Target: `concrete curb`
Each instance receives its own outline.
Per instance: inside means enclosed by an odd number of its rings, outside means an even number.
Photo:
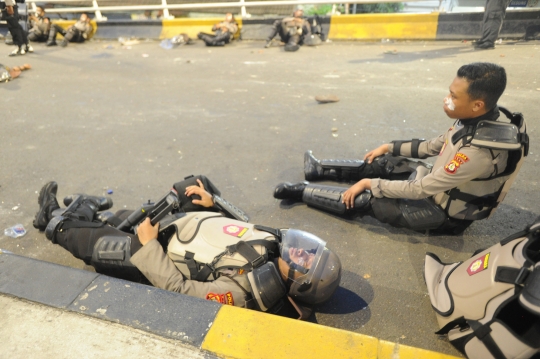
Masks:
[[[240,308],[225,306],[212,302],[102,275],[7,253],[0,250],[0,293],[128,326],[167,338],[174,339],[221,357],[239,359],[289,357],[301,357],[308,353],[311,358],[429,358],[450,359],[456,357],[417,348],[397,344],[360,334]]]
[[[384,39],[407,40],[453,40],[474,39],[480,36],[483,13],[442,13],[420,14],[369,14],[330,16],[320,17],[324,33],[332,40],[375,40]],[[133,37],[157,39],[169,38],[184,32],[195,40],[198,32],[209,32],[213,24],[223,20],[219,18],[196,19],[186,18],[180,18],[171,20],[160,20],[138,21],[124,20],[93,23],[96,29],[94,36],[97,39],[116,39],[120,37]],[[507,12],[500,35],[503,38],[523,38],[528,29],[540,28],[540,10],[521,10]],[[237,19],[241,32],[241,38],[247,40],[265,40],[270,33],[272,24],[278,18],[266,18],[264,19]],[[71,25],[74,21],[61,21],[57,22],[63,27]]]

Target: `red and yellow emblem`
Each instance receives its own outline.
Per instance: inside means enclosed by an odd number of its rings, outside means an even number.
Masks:
[[[225,233],[232,236],[239,237],[239,238],[243,236],[248,230],[248,228],[235,225],[226,225],[228,226],[224,226],[223,229],[224,233]]]
[[[480,272],[488,268],[488,265],[490,253],[487,253],[487,254],[475,260],[471,263],[467,269],[469,276],[471,276]]]
[[[211,292],[207,294],[206,299],[212,301],[223,304],[230,305],[234,305],[234,302],[233,297],[231,292],[228,292],[224,294],[220,294],[212,293]]]
[[[461,153],[457,153],[451,161],[444,168],[445,171],[450,174],[454,174],[458,170],[461,165],[469,161],[469,158],[465,155]]]

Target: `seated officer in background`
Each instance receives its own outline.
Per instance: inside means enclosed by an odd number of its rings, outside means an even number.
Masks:
[[[447,116],[455,120],[453,126],[445,133],[430,140],[393,141],[367,153],[362,160],[317,160],[309,150],[304,157],[305,180],[332,179],[342,181],[359,181],[349,188],[315,185],[304,182],[295,184],[283,183],[275,188],[274,197],[280,199],[299,199],[311,206],[341,215],[358,213],[372,216],[384,223],[416,230],[435,230],[445,233],[460,234],[474,221],[486,218],[493,213],[508,191],[528,151],[528,139],[525,122],[522,115],[496,105],[506,86],[506,74],[504,68],[492,63],[473,63],[461,67],[450,86],[450,92],[444,100],[443,109]],[[408,157],[419,159],[436,157],[434,166]],[[510,119],[511,123],[497,121],[502,113]]]
[[[294,12],[292,17],[287,17],[283,19],[275,21],[272,26],[272,31],[267,40],[265,48],[269,48],[270,47],[275,36],[279,34],[281,40],[285,45],[285,51],[293,52],[298,50],[300,46],[304,44],[313,46],[321,43],[321,38],[317,35],[313,34],[311,25],[303,16],[304,14],[302,9],[298,9]]]
[[[224,21],[216,24],[212,27],[212,31],[214,31],[214,35],[206,34],[201,32],[196,36],[205,42],[206,46],[224,46],[229,43],[233,40],[234,36],[238,31],[238,25],[236,22],[232,13],[227,13]]]
[[[76,42],[81,43],[88,40],[93,30],[92,24],[90,19],[87,14],[83,13],[80,18],[76,23],[65,30],[57,24],[53,24],[50,30],[49,41],[48,46],[56,44],[56,34],[58,33],[62,34],[64,38],[60,44],[60,46],[65,47],[67,46],[69,42]]]
[[[37,6],[35,15],[30,15],[29,17],[30,23],[29,21],[30,28],[28,32],[28,39],[33,42],[46,42],[46,45],[49,46],[56,45],[56,42],[54,41],[54,37],[49,38],[50,33],[51,23],[49,18],[45,16],[45,11],[42,6]]]
[[[250,224],[243,212],[221,198],[219,190],[205,176],[198,176],[176,183],[170,193],[157,203],[136,211],[121,210],[114,215],[109,212],[95,213],[111,208],[111,199],[76,194],[63,199],[67,208],[61,209],[56,199],[57,182],[49,182],[40,191],[38,202],[40,207],[34,221],[34,227],[45,231],[46,238],[63,247],[100,273],[134,281],[148,280],[156,287],[226,304],[276,313],[280,311],[286,297],[301,319],[308,319],[314,306],[323,303],[331,297],[339,285],[341,274],[341,264],[339,258],[325,246],[325,242],[309,233],[293,229],[276,229]],[[150,215],[143,220],[146,213]]]

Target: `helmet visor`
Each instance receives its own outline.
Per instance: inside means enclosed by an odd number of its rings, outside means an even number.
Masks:
[[[288,273],[288,280],[302,284],[310,284],[325,247],[326,242],[314,235],[310,233],[294,229],[282,230],[282,241],[280,247],[281,258],[289,265],[290,269]]]

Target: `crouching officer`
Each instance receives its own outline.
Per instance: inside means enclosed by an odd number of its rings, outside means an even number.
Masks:
[[[93,28],[91,21],[87,14],[83,13],[75,24],[71,26],[66,30],[57,24],[53,24],[50,30],[48,41],[48,46],[52,46],[56,44],[56,37],[57,33],[63,34],[64,38],[60,44],[60,46],[65,47],[67,46],[69,42],[75,42],[80,43],[84,42],[89,39],[92,32]]]
[[[100,273],[131,280],[140,281],[145,278],[156,287],[226,304],[276,313],[287,298],[302,318],[307,320],[314,306],[323,303],[331,297],[339,285],[341,274],[341,264],[339,258],[325,246],[325,242],[309,233],[293,229],[274,229],[245,222],[247,218],[243,212],[221,198],[219,192],[205,176],[189,178],[174,185],[173,190],[151,208],[118,212],[114,216],[109,212],[96,213],[110,208],[113,202],[108,199],[82,195],[69,196],[64,199],[67,208],[60,209],[56,197],[57,185],[52,181],[43,187],[38,198],[39,208],[33,226],[44,231],[49,240],[60,245]],[[149,212],[149,216],[140,223],[135,219],[140,212]],[[152,223],[160,217],[160,222]]]
[[[51,23],[49,18],[45,16],[45,11],[43,7],[37,5],[35,15],[30,15],[29,17],[31,29],[28,32],[28,39],[33,42],[46,42],[46,46],[53,46],[57,44],[54,40],[54,36],[50,36]]]
[[[424,269],[424,276],[433,309],[435,310],[440,329],[436,334],[447,335],[451,343],[469,358],[516,358],[527,359],[540,352],[540,220],[533,225],[505,239],[499,243],[487,249],[476,251],[471,258],[463,262],[444,264],[434,253],[426,253]]]
[[[434,230],[454,234],[462,233],[474,220],[485,219],[493,213],[508,191],[528,151],[528,139],[525,122],[522,115],[496,105],[506,86],[506,74],[504,68],[492,63],[474,63],[461,67],[450,87],[450,93],[444,101],[444,110],[448,117],[457,120],[447,132],[430,140],[393,141],[367,153],[363,160],[317,160],[309,150],[304,157],[305,180],[333,179],[343,181],[359,181],[349,188],[315,185],[305,182],[295,184],[283,183],[275,188],[274,197],[280,199],[293,198],[300,199],[309,205],[337,214],[361,213],[372,216],[385,223],[415,230]],[[433,156],[437,158],[433,166],[414,159],[421,159]],[[500,121],[501,112],[510,122]]]
[[[283,19],[275,21],[272,26],[272,31],[267,40],[265,48],[269,48],[270,47],[275,36],[279,34],[281,41],[285,43],[285,51],[293,52],[298,50],[300,46],[304,44],[312,46],[318,45],[322,42],[319,36],[312,33],[312,29],[310,24],[303,16],[303,10],[299,9],[294,12],[292,17],[287,17]]]

